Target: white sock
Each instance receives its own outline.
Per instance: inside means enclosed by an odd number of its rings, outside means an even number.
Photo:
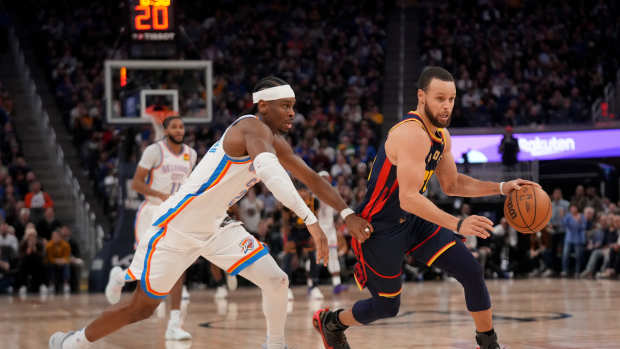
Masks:
[[[90,348],[93,343],[88,341],[85,336],[85,332],[83,328],[75,333],[71,336],[67,338],[63,344],[63,349],[83,349]]]
[[[283,349],[285,342],[285,325],[287,313],[287,304],[288,280],[286,274],[279,268],[277,264],[271,256],[268,255],[260,259],[239,274],[261,288],[263,311],[266,318],[267,326],[267,349]]]
[[[341,284],[341,277],[338,275],[333,275],[332,278],[332,282],[333,286],[336,286]]]
[[[169,326],[171,324],[180,324],[181,316],[180,318],[181,313],[180,310],[176,309],[172,310],[170,312]]]

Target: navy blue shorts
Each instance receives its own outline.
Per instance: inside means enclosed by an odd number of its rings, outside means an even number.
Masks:
[[[353,238],[352,246],[358,261],[354,270],[354,275],[359,288],[368,287],[373,296],[396,297],[402,292],[402,265],[405,255],[409,254],[419,262],[431,266],[438,257],[455,244],[459,235],[448,229],[444,228],[413,215],[408,215],[400,220],[399,224],[386,227],[377,226],[369,239],[362,244]]]

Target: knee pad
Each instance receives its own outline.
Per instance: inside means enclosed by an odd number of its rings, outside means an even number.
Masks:
[[[396,316],[398,313],[400,305],[400,295],[394,297],[375,297],[375,306],[380,317],[381,318],[387,318]]]
[[[379,319],[393,317],[397,315],[400,307],[400,295],[391,298],[385,297],[375,296],[372,298],[357,302],[353,307],[353,313],[355,320],[363,324],[368,324]]]

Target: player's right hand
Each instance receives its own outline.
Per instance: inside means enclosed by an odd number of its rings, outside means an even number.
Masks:
[[[162,202],[167,200],[168,199],[170,195],[168,194],[162,193],[160,192],[158,196],[162,201]]]
[[[483,216],[471,215],[464,219],[458,232],[459,234],[467,236],[467,235],[476,236],[485,239],[491,236],[490,232],[493,230],[493,222],[489,219]]]
[[[307,226],[307,228],[314,241],[316,249],[316,264],[322,264],[327,267],[329,258],[329,251],[327,239],[325,234],[317,222]]]

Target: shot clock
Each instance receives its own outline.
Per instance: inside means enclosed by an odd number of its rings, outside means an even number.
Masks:
[[[174,12],[174,0],[129,0],[130,26],[131,30],[130,34],[132,43],[130,52],[132,57],[139,58],[166,58],[173,57],[176,53],[176,45],[175,40],[176,36]]]

